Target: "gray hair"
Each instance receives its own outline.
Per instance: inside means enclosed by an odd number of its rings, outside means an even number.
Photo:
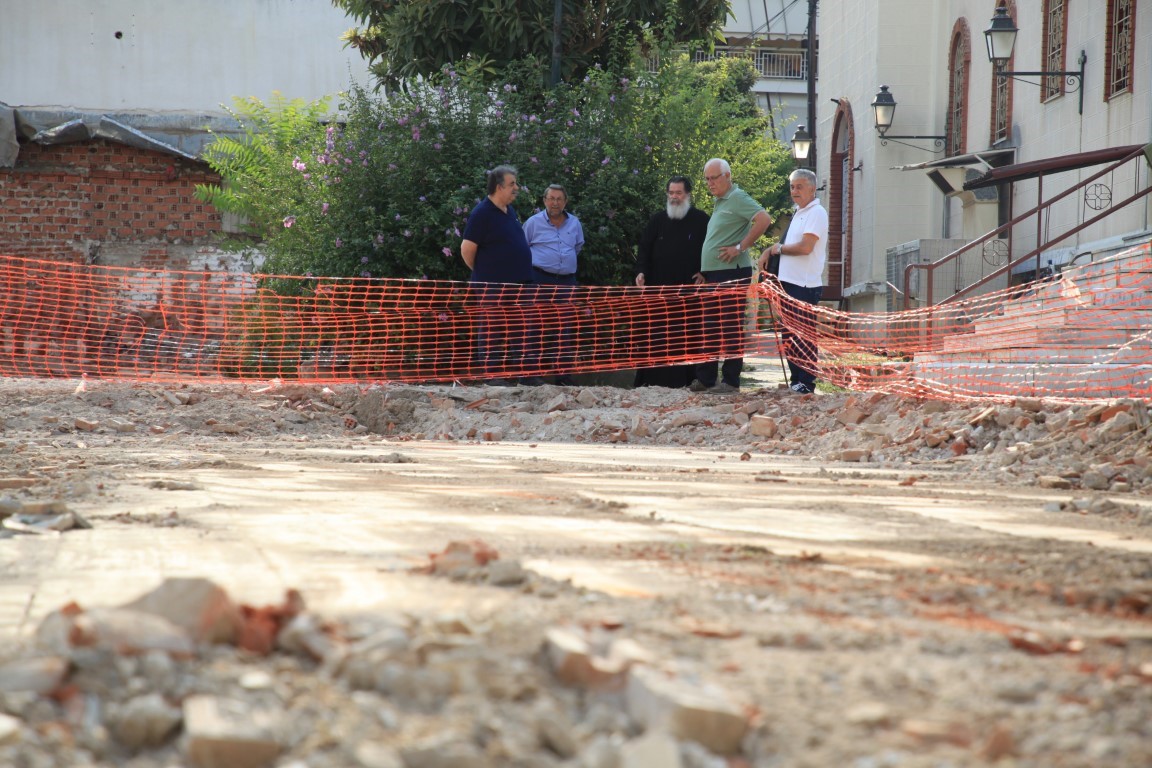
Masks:
[[[704,167],[705,169],[711,165],[718,165],[722,174],[731,174],[731,169],[730,164],[725,159],[719,158],[712,158],[706,162]]]
[[[503,184],[505,177],[509,175],[518,176],[518,172],[516,168],[510,165],[498,165],[488,173],[487,186],[486,190],[489,195],[493,194],[499,186]]]
[[[817,184],[817,178],[815,173],[809,169],[801,168],[793,171],[789,176],[789,181],[794,181],[802,179],[815,189]]]

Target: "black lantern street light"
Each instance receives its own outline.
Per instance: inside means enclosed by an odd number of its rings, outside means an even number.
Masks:
[[[889,140],[931,140],[939,148],[943,148],[945,137],[932,135],[894,135],[888,134],[893,122],[897,104],[887,85],[881,85],[871,104],[874,113],[876,129],[881,138],[881,144],[886,146]]]
[[[798,125],[796,130],[791,140],[792,154],[795,160],[800,164],[809,165],[808,161],[813,141],[812,138],[806,130],[804,125]]]
[[[1086,61],[1086,52],[1082,50],[1078,59],[1080,67],[1078,71],[1005,71],[1004,69],[1011,58],[1018,29],[1009,15],[1006,6],[998,5],[988,28],[984,32],[988,57],[996,69],[997,78],[1012,78],[1034,85],[1042,85],[1019,77],[1063,77],[1071,90],[1079,91],[1079,113],[1083,114],[1083,85]]]

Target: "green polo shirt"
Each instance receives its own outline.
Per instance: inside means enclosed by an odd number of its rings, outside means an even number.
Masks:
[[[749,195],[737,186],[733,185],[726,196],[714,199],[714,209],[709,222],[701,256],[701,271],[712,271],[752,266],[750,253],[746,252],[731,262],[725,262],[719,259],[718,255],[720,247],[737,246],[751,229],[753,216],[765,209]]]

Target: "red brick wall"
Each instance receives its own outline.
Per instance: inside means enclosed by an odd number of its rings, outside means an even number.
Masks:
[[[167,264],[168,246],[204,245],[222,230],[222,215],[213,208],[198,201],[193,194],[196,183],[218,183],[220,178],[203,164],[166,154],[102,140],[47,146],[22,144],[15,168],[0,170],[0,254],[39,258],[85,259],[95,249],[103,250],[126,246],[147,246],[148,266],[162,267]]]

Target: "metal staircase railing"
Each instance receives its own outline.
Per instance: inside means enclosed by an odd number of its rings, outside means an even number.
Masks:
[[[1142,190],[1139,184],[1139,168],[1135,175],[1137,191],[1132,195],[1074,226],[1050,238],[1043,236],[1044,213],[1057,203],[1087,188],[1099,179],[1118,170],[1126,164],[1142,159],[1149,163],[1149,146],[1138,148],[1095,174],[1047,201],[1043,200],[1043,174],[1038,175],[1037,205],[1029,210],[960,248],[933,262],[919,264],[915,263],[905,266],[903,292],[905,309],[909,308],[915,294],[919,294],[921,302],[930,306],[934,304],[937,274],[948,268],[955,269],[957,283],[953,292],[938,303],[945,304],[970,296],[993,281],[1011,273],[1017,267],[1035,258],[1037,275],[1041,274],[1041,254],[1060,242],[1152,193],[1152,185],[1146,181]],[[962,273],[961,264],[965,256],[973,261],[973,252],[977,254],[982,265],[988,261],[984,256],[990,246],[1001,240],[1005,231],[1009,233],[1006,262],[967,285],[960,285]],[[1016,226],[1032,217],[1036,219],[1036,247],[1014,259],[1010,257],[1013,232]],[[912,291],[913,275],[917,271],[923,272],[922,291]]]

